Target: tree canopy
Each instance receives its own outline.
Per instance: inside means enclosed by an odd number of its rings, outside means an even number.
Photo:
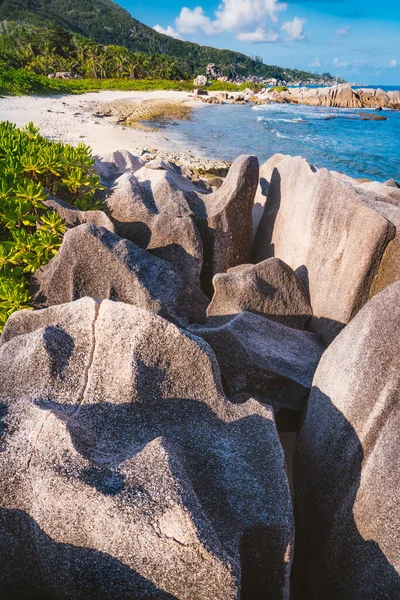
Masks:
[[[240,53],[229,50],[223,50],[175,39],[159,33],[135,19],[124,9],[111,0],[0,0],[0,20],[12,20],[40,26],[58,25],[69,31],[90,38],[103,45],[114,45],[123,46],[132,52],[142,52],[147,54],[168,56],[173,58],[179,63],[180,69],[191,76],[204,72],[207,63],[215,63],[225,76],[231,77],[235,74],[239,76],[256,76],[281,80],[293,81],[320,77],[307,72],[267,65],[258,57],[252,58]]]

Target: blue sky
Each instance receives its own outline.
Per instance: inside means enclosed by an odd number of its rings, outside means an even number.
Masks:
[[[400,85],[400,0],[388,0],[381,2],[374,0],[329,0],[322,2],[315,0],[282,1],[272,0],[154,0],[150,2],[129,0],[116,0],[134,16],[149,26],[183,39],[220,48],[227,48],[248,54],[261,56],[265,63],[294,68],[299,68],[321,73],[326,71],[357,83]]]

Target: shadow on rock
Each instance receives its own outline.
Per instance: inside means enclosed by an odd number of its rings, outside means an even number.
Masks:
[[[390,564],[380,546],[373,540],[364,539],[360,534],[354,516],[357,492],[360,486],[364,453],[358,437],[353,427],[332,403],[329,397],[314,386],[313,391],[313,406],[317,408],[312,420],[318,419],[318,429],[313,428],[306,419],[300,432],[295,453],[294,469],[296,538],[293,571],[293,600],[393,600],[400,597],[400,577],[394,566]]]
[[[43,334],[43,338],[46,350],[51,361],[51,372],[54,377],[62,378],[69,364],[69,362],[74,350],[74,339],[58,325],[55,326],[51,325],[46,327]]]
[[[133,600],[133,589],[140,598],[151,600],[177,600],[176,597],[161,590],[134,570],[126,566],[120,561],[105,553],[95,550],[57,542],[50,538],[27,513],[21,510],[0,509],[0,558],[2,566],[0,573],[0,595],[2,600],[53,600],[60,597],[59,590],[63,590],[62,598],[74,598],[78,592],[78,598],[107,598],[114,600]],[[36,550],[40,546],[43,550],[39,558]],[[21,560],[22,557],[29,557],[29,560]]]

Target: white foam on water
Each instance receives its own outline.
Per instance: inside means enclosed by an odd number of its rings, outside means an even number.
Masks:
[[[291,139],[290,137],[286,135],[275,129],[273,129],[270,131],[276,135],[276,137],[277,137],[281,139]]]
[[[301,118],[301,117],[289,119],[290,118],[276,118],[270,117],[260,116],[255,119],[259,122],[279,122],[294,123],[298,123],[307,122],[306,119]]]

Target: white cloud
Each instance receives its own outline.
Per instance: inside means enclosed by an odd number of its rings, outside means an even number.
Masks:
[[[254,32],[249,32],[241,33],[237,35],[237,39],[240,41],[254,43],[259,42],[264,43],[271,42],[277,42],[279,37],[277,32],[271,31],[267,31],[261,28],[257,28]]]
[[[320,59],[318,58],[316,58],[313,62],[309,63],[309,67],[314,67],[316,68],[321,67]]]
[[[176,39],[180,39],[182,40],[183,38],[177,31],[170,26],[166,27],[168,28],[164,28],[158,24],[153,27],[153,29],[159,33],[167,35]]]
[[[295,17],[292,21],[286,22],[282,24],[282,30],[285,31],[290,40],[303,40],[304,38],[303,30],[306,20],[298,17]]]
[[[390,67],[388,68],[395,68],[399,65],[398,64],[397,60],[394,59],[390,61],[388,66]]]
[[[247,36],[246,41],[277,41],[272,39],[276,34],[266,31],[264,26],[267,20],[276,23],[280,12],[287,10],[287,4],[276,0],[223,0],[215,12],[215,19],[213,20],[206,16],[202,7],[198,6],[192,10],[184,6],[179,16],[175,21],[176,28],[180,33],[193,34],[200,30],[207,34],[214,34],[224,32],[237,32],[239,36]]]
[[[350,32],[351,28],[350,26],[346,26],[346,27],[341,28],[336,31],[336,34],[340,36],[344,36],[348,34]]]
[[[338,68],[345,68],[349,66],[349,63],[347,62],[341,61],[337,58],[335,58],[332,63],[333,67]]]
[[[182,33],[192,34],[196,33],[199,29],[203,30],[207,34],[216,33],[218,29],[208,16],[205,15],[201,7],[197,7],[192,10],[186,7],[183,7],[179,16],[175,21],[178,31]]]
[[[287,10],[287,4],[274,0],[223,0],[216,13],[217,19],[217,23],[221,30],[228,31],[244,30],[249,27],[259,23],[267,18],[275,23],[278,21],[278,13]]]

